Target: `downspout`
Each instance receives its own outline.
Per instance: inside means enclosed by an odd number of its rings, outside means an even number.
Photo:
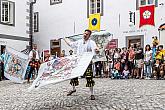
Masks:
[[[159,32],[159,42],[160,40],[160,30],[158,30]]]
[[[32,50],[33,40],[33,7],[36,2],[36,0],[35,0],[31,2],[30,3],[30,10],[29,17],[30,15],[29,24],[30,24],[29,31],[29,36],[30,40],[29,44],[30,46],[30,50]]]

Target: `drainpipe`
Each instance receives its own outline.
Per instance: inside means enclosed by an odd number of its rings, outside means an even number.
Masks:
[[[158,30],[159,32],[159,43],[160,41],[160,31],[162,30]]]
[[[30,23],[29,32],[29,36],[30,40],[29,44],[30,46],[30,50],[32,50],[33,40],[33,7],[36,2],[36,0],[30,0],[30,9],[29,7],[30,11],[29,16],[30,16],[29,25]]]

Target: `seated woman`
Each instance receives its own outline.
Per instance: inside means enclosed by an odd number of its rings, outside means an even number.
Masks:
[[[123,77],[124,79],[128,79],[129,77],[130,72],[127,65],[125,65],[123,72],[122,71]]]

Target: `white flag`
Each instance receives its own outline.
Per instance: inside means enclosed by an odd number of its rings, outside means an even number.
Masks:
[[[38,73],[38,77],[34,81],[32,85],[29,89],[29,91],[35,88],[38,88],[45,85],[53,83],[57,83],[74,78],[81,76],[84,74],[88,66],[92,59],[93,55],[91,52],[87,52],[80,56],[76,55],[68,56],[57,59],[52,60],[48,62],[46,62],[42,64],[41,65]]]
[[[24,78],[26,73],[26,71],[28,64],[29,60],[28,62],[28,56],[20,52],[8,47],[6,47],[5,55],[4,64],[4,74],[6,78],[14,82],[19,83],[23,83]]]

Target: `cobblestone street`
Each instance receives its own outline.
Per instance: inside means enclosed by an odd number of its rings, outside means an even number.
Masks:
[[[67,93],[71,88],[68,81],[63,82],[58,84],[50,85],[46,86],[34,91],[34,90],[29,93],[26,89],[32,84],[23,83],[25,84],[16,84],[12,82],[8,81],[0,81],[0,110],[165,110],[165,81],[163,80],[122,80],[100,79],[95,79],[96,84],[95,89],[96,100],[92,101],[90,98],[89,89],[85,87],[85,83],[86,83],[85,79],[81,79],[80,84],[77,88],[77,92],[70,96],[66,96]]]

